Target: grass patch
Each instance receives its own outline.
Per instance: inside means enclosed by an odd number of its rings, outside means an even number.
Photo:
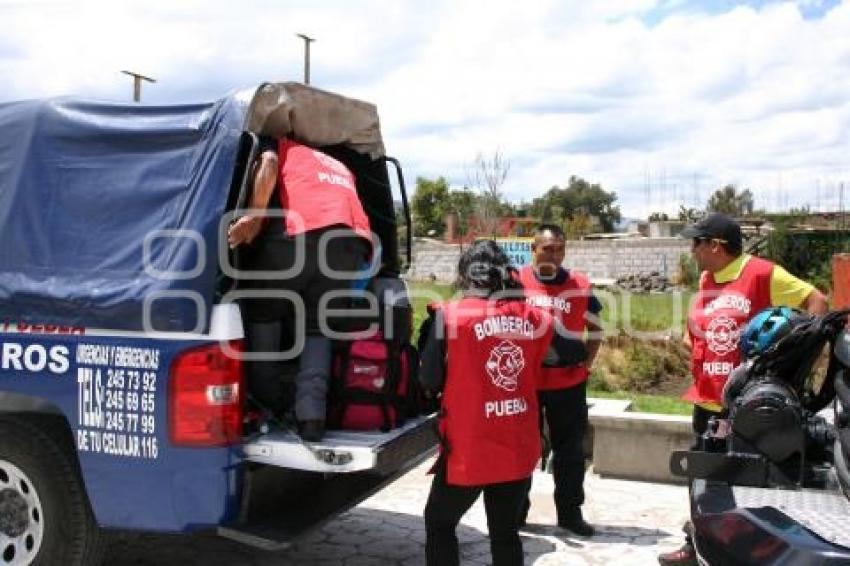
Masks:
[[[427,282],[409,282],[408,285],[413,307],[413,338],[412,342],[416,345],[418,338],[420,325],[427,315],[426,307],[431,302],[448,299],[455,293],[452,285]]]
[[[689,304],[693,296],[693,292],[635,294],[604,290],[596,290],[595,294],[602,304],[603,308],[601,315],[602,324],[608,333],[615,334],[621,330],[631,333],[635,331],[665,335],[681,335],[685,326]]]
[[[639,412],[674,415],[691,415],[693,405],[676,397],[664,395],[659,395],[637,394],[623,391],[613,392],[608,391],[588,390],[588,397],[592,397],[612,399],[627,399],[633,401],[630,411]]]
[[[593,365],[588,387],[593,390],[614,392],[621,391],[654,394],[679,395],[690,381],[689,370],[689,353],[683,343],[676,338],[660,340],[642,340],[622,334],[606,338]]]
[[[678,399],[690,380],[688,365],[688,353],[680,341],[692,292],[664,294],[635,294],[595,290],[603,306],[602,321],[607,337],[595,362],[588,386],[594,396],[632,399],[635,411],[669,414],[691,414],[691,405]],[[418,337],[419,328],[426,315],[426,308],[429,303],[449,299],[456,295],[452,285],[429,282],[408,282],[414,310],[414,344]]]
[[[594,292],[602,305],[601,321],[607,334],[618,335],[622,331],[655,332],[658,336],[647,336],[644,338],[655,338],[674,335],[681,336],[685,325],[688,308],[694,292],[655,294],[637,294],[597,289]],[[426,305],[432,301],[450,299],[454,294],[453,285],[428,282],[409,282],[409,287],[413,300],[415,331],[424,318]]]

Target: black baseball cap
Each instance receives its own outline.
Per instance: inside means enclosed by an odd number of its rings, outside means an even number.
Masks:
[[[727,244],[733,249],[741,249],[742,243],[742,234],[740,225],[730,216],[720,213],[711,213],[695,224],[688,226],[682,231],[681,236],[687,238],[696,238],[717,240]]]

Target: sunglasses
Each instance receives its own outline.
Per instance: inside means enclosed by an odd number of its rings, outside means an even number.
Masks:
[[[698,247],[701,243],[710,241],[715,242],[723,244],[727,244],[728,240],[723,239],[719,238],[715,238],[695,237],[692,243],[694,247]]]

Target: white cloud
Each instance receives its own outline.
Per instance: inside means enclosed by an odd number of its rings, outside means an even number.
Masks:
[[[742,5],[722,13],[708,13],[703,5],[680,0],[563,1],[449,0],[427,3],[381,0],[314,2],[248,0],[237,5],[221,0],[156,1],[0,1],[0,19],[5,25],[0,47],[0,100],[66,94],[127,100],[130,80],[117,72],[127,68],[156,77],[159,83],[143,87],[145,101],[157,103],[217,98],[229,90],[267,80],[300,79],[303,47],[294,33],[305,32],[319,39],[312,48],[312,74],[315,85],[378,103],[389,150],[404,162],[409,177],[443,175],[459,184],[476,153],[500,148],[513,163],[505,192],[512,198],[529,200],[575,173],[617,191],[625,213],[632,215],[704,202],[710,190],[730,181],[755,188],[759,205],[817,203],[815,184],[822,188],[821,208],[827,206],[838,182],[850,179],[846,158],[850,137],[850,0],[835,7],[823,2],[778,2],[759,8]]]

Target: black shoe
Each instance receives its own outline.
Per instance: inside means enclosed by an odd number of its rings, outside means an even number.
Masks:
[[[300,423],[300,428],[299,435],[304,441],[311,442],[318,442],[322,440],[325,434],[325,422],[322,420],[308,420]]]
[[[568,530],[577,535],[585,537],[590,537],[594,535],[595,531],[594,527],[585,521],[584,520],[580,508],[578,510],[571,512],[558,520],[558,526],[567,530]]]
[[[681,548],[658,556],[658,561],[661,566],[697,566],[698,562],[696,556],[695,550],[692,544],[686,542]]]

